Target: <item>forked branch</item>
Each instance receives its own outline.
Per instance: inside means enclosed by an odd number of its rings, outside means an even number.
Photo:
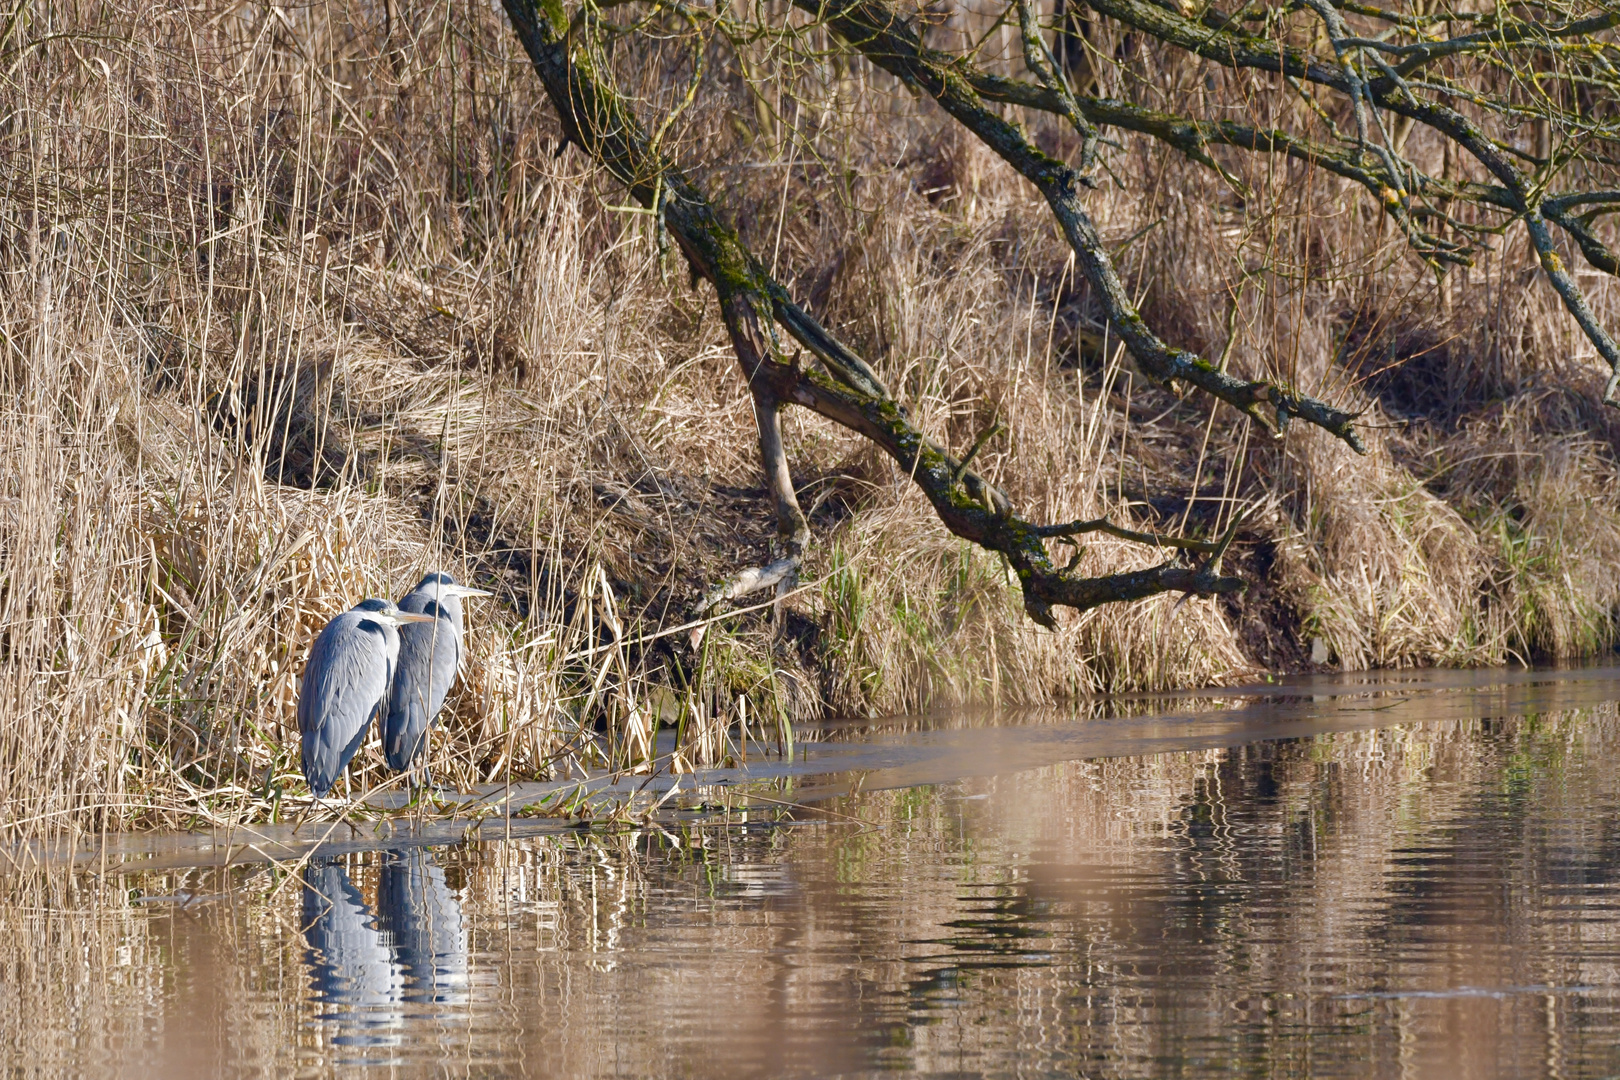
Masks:
[[[1017,516],[1001,491],[918,430],[864,362],[793,302],[684,172],[653,148],[624,98],[594,74],[588,52],[576,51],[564,32],[568,24],[561,0],[503,0],[516,31],[560,117],[566,134],[626,186],[643,207],[659,206],[665,224],[696,274],[713,283],[736,356],[754,396],[768,481],[776,500],[779,532],[785,541],[800,536],[802,523],[775,423],[777,404],[796,403],[872,440],[917,484],[947,529],[1005,557],[1021,584],[1026,612],[1041,625],[1054,626],[1053,607],[1084,610],[1109,602],[1140,599],[1169,591],[1200,595],[1231,594],[1245,587],[1241,579],[1221,574],[1219,551],[1190,567],[1175,558],[1152,568],[1100,577],[1082,577],[1052,564],[1040,527]],[[828,374],[788,361],[774,333],[778,325],[822,360]],[[1296,411],[1296,399],[1279,393],[1279,410]],[[1184,377],[1172,363],[1170,377]],[[1246,384],[1215,373],[1240,388]]]
[[[989,107],[966,73],[972,70],[966,61],[941,62],[941,54],[925,48],[915,26],[884,0],[794,0],[797,6],[823,20],[843,40],[881,68],[930,96],[1035,186],[1046,199],[1113,328],[1142,372],[1168,386],[1179,380],[1236,407],[1279,436],[1296,416],[1339,437],[1361,454],[1367,449],[1352,425],[1357,414],[1271,382],[1239,379],[1201,357],[1166,344],[1142,320],[1079,197],[1084,180],[1076,170],[1039,150],[1019,127]]]

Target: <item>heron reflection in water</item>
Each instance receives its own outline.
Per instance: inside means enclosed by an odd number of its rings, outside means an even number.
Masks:
[[[398,1044],[397,1029],[403,1025],[402,981],[374,917],[340,861],[333,859],[313,859],[304,871],[303,928],[315,997],[329,1007],[320,1016],[345,1028],[332,1041],[338,1046],[385,1046]]]
[[[405,982],[405,1002],[459,1003],[466,999],[468,979],[466,926],[460,903],[448,885],[444,871],[425,847],[390,851],[380,877],[378,892],[379,924],[387,931]]]
[[[313,859],[304,873],[303,928],[315,997],[328,1007],[320,1016],[344,1029],[333,1041],[336,1046],[397,1046],[405,1019],[404,1003],[456,1004],[466,1000],[468,978],[466,925],[459,902],[430,851],[419,847],[386,851],[379,880],[377,910],[373,913],[339,859]]]

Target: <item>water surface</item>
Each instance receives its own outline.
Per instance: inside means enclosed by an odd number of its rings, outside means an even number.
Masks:
[[[346,833],[290,875],[219,838],[125,839],[69,864],[11,877],[0,956],[4,1058],[23,1072],[92,1075],[641,1076],[1606,1077],[1620,1073],[1620,670],[1320,678],[1223,694],[1220,711],[1165,698],[1113,719],[962,715],[830,728],[793,763],[755,763],[784,803],[733,825],[700,811],[728,777],[713,775],[665,825],[611,829],[528,822],[406,838]]]

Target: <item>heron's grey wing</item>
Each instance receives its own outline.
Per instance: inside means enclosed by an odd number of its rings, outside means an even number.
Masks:
[[[392,673],[385,635],[354,613],[344,613],[327,626],[313,646],[300,692],[298,714],[302,740],[302,757],[305,774],[313,791],[322,796],[330,788],[362,744],[371,716],[388,697]]]
[[[430,674],[432,667],[433,632],[436,624],[407,624],[400,629],[400,649],[383,736],[384,751],[390,768],[401,771],[410,768],[419,751],[423,737],[432,721],[428,706],[431,699]]]
[[[390,933],[397,960],[408,982],[404,1000],[447,1003],[465,1001],[468,982],[467,933],[460,903],[430,852],[419,847],[393,851],[379,878],[378,897],[379,925]]]
[[[409,769],[421,751],[426,734],[440,710],[457,674],[462,650],[459,629],[449,616],[441,615],[432,623],[407,624],[400,629],[400,652],[384,735],[384,748],[390,767],[399,770]],[[418,613],[438,613],[431,596],[418,591],[408,595],[399,603],[402,610]]]
[[[430,717],[436,717],[457,677],[462,656],[462,631],[451,618],[440,618],[437,622],[440,631],[433,642],[432,667],[432,692],[429,698]]]
[[[367,1027],[396,1024],[400,1019],[401,981],[392,964],[390,954],[368,906],[340,863],[316,858],[304,870],[303,930],[315,996],[332,1007],[325,1018],[355,1022]]]

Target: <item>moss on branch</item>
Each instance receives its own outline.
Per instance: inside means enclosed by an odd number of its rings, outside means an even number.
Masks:
[[[660,188],[670,193],[662,208],[664,221],[697,274],[714,284],[737,357],[758,401],[800,404],[875,442],[915,482],[946,526],[955,534],[1005,556],[1021,584],[1026,612],[1041,625],[1054,626],[1054,606],[1083,610],[1106,603],[1141,599],[1171,590],[1200,595],[1230,594],[1245,588],[1241,579],[1221,574],[1219,552],[1190,568],[1174,560],[1144,570],[1086,578],[1053,565],[1040,527],[1017,516],[1002,492],[919,431],[865,363],[794,302],[683,172],[650,146],[626,101],[594,77],[589,65],[556,27],[563,24],[559,0],[503,0],[514,27],[563,122],[569,137],[620,180],[643,205],[652,207]],[[782,361],[771,323],[775,322],[819,357],[830,375]],[[1063,184],[1073,179],[1065,166],[1041,154],[1036,160]],[[1190,378],[1172,365],[1171,376]],[[1202,376],[1189,362],[1184,370]]]
[[[914,25],[884,0],[794,0],[798,6],[821,17],[832,30],[878,66],[927,94],[1040,190],[1050,206],[1116,332],[1143,373],[1167,385],[1178,379],[1239,409],[1280,437],[1295,416],[1324,428],[1362,454],[1367,449],[1352,425],[1357,414],[1273,383],[1239,379],[1189,352],[1168,346],[1142,320],[1079,198],[1083,179],[1076,170],[1040,151],[1019,127],[990,108],[969,77],[966,61],[942,62],[938,52],[925,48]]]

